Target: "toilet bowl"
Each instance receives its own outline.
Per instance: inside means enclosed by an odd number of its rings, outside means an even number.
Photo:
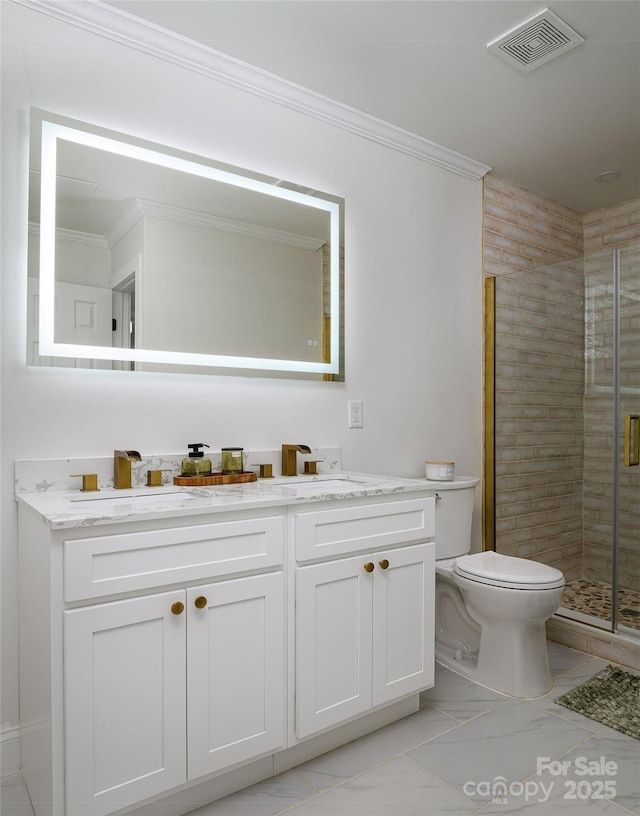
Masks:
[[[545,695],[553,686],[548,663],[545,623],[560,607],[564,586],[563,573],[555,568],[527,559],[517,558],[490,551],[469,555],[474,494],[478,479],[458,476],[452,482],[431,482],[436,491],[436,611],[435,656],[439,663],[488,688],[520,698],[531,698]]]

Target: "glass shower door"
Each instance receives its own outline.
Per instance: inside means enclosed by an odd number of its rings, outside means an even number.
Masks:
[[[640,636],[640,246],[619,250],[616,254],[616,280],[618,295],[616,304],[618,329],[616,338],[618,350],[616,415],[618,424],[617,433],[618,444],[615,501],[615,548],[614,565],[616,594],[613,599],[613,617],[616,629],[626,634]]]

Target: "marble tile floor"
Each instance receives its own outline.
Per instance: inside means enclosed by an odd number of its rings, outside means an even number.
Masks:
[[[566,609],[580,612],[604,620],[610,620],[612,615],[611,592],[611,585],[606,583],[585,578],[581,578],[567,583],[564,592],[562,606]],[[629,589],[619,588],[618,593],[618,623],[631,628],[640,629],[640,592]]]
[[[522,701],[487,690],[438,665],[435,687],[421,695],[421,711],[275,777],[193,811],[190,816],[422,816],[472,816],[522,813],[532,816],[607,816],[640,815],[640,742],[553,703],[556,697],[588,679],[607,665],[606,661],[551,642],[547,646],[556,688],[542,699]],[[25,786],[18,777],[2,788],[1,816],[33,816]]]

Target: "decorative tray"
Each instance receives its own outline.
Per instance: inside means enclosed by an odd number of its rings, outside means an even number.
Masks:
[[[253,472],[242,472],[227,474],[220,472],[216,472],[206,476],[173,476],[173,484],[181,486],[207,486],[242,483],[252,482],[257,480],[257,473]]]

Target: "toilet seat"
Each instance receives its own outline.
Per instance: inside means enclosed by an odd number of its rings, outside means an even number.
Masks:
[[[564,586],[564,577],[561,571],[541,563],[522,558],[507,556],[491,551],[457,557],[454,563],[453,570],[455,574],[463,578],[494,586],[523,590],[534,590],[555,589]]]

